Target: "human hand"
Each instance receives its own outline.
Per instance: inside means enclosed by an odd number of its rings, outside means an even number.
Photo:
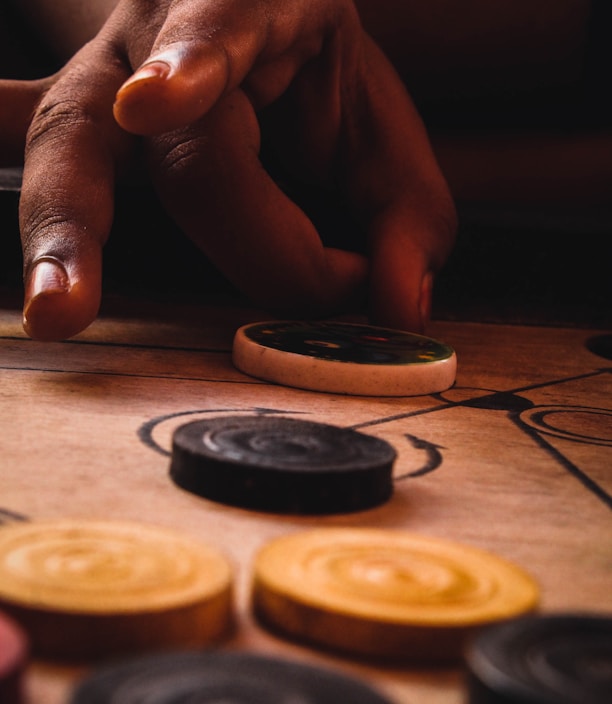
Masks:
[[[259,304],[293,314],[320,315],[341,310],[367,286],[372,322],[419,331],[426,321],[433,275],[446,259],[454,235],[454,210],[420,121],[402,85],[385,58],[363,32],[352,4],[347,0],[222,0],[212,3],[199,0],[156,0],[152,3],[122,0],[97,36],[66,65],[38,105],[28,135],[21,208],[26,290],[24,316],[27,333],[38,339],[63,339],[85,328],[97,315],[101,285],[101,252],[111,227],[115,181],[143,148],[151,177],[167,210],[186,233],[234,284]],[[336,188],[368,235],[367,260],[358,254],[324,247],[308,216],[288,198],[264,170],[259,159],[261,136],[296,177],[327,190]]]

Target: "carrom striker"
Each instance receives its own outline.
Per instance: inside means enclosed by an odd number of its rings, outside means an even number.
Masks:
[[[446,344],[428,337],[391,329],[350,323],[329,322],[279,321],[251,324],[239,328],[235,335],[233,345],[233,362],[238,369],[251,376],[287,386],[311,390],[351,395],[384,396],[404,396],[425,395],[443,391],[451,387],[456,379],[456,352]]]

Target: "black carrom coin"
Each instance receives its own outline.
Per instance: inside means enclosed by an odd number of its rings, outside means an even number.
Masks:
[[[469,704],[610,704],[612,700],[612,618],[593,615],[559,615],[526,617],[492,627],[482,632],[469,647],[466,656],[468,671]]]
[[[384,440],[352,430],[331,425],[283,417],[259,416],[233,416],[212,418],[184,424],[175,431],[172,444],[171,477],[178,486],[213,501],[260,511],[301,514],[326,514],[350,512],[374,507],[388,500],[393,491],[392,470],[396,455],[394,448]]]
[[[390,704],[387,700],[366,684],[322,668],[247,653],[231,652],[183,652],[150,656],[99,669],[78,685],[68,704],[358,704]]]

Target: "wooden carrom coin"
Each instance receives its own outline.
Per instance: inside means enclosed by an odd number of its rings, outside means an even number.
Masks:
[[[367,684],[328,669],[282,659],[242,652],[176,652],[144,657],[101,669],[91,675],[77,687],[69,704],[186,704],[339,704],[390,704],[386,699]]]
[[[0,605],[22,625],[30,637],[33,651],[46,656],[78,659],[127,652],[183,646],[201,646],[217,640],[228,629],[232,611],[232,571],[225,557],[206,546],[167,529],[134,523],[78,520],[60,520],[16,524],[0,529]]]
[[[390,497],[393,489],[392,470],[396,455],[394,448],[384,440],[350,429],[298,419],[265,415],[261,416],[224,416],[196,421],[180,426],[173,435],[170,474],[177,485],[200,496],[229,505],[270,512],[305,514],[329,514],[362,510],[379,505]]]
[[[466,653],[468,676],[469,704],[609,704],[612,700],[612,616],[592,613],[554,613],[520,618],[484,629],[470,644]]]
[[[422,661],[451,661],[460,658],[466,637],[479,627],[533,610],[538,603],[539,589],[533,579],[521,568],[497,556],[466,545],[400,531],[352,528],[324,528],[284,536],[265,545],[256,558],[253,579],[253,607],[262,621],[285,635],[328,648],[382,658],[398,658]]]

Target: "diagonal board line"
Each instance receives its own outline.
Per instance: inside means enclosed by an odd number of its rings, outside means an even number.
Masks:
[[[469,405],[466,401],[455,401],[445,400],[441,394],[432,394],[431,396],[444,402],[438,405],[423,409],[417,409],[358,423],[350,426],[351,428],[356,429],[375,426],[402,419],[409,418],[453,408]],[[581,374],[520,387],[505,390],[501,392],[488,389],[481,389],[486,392],[483,398],[500,393],[510,395],[538,389],[584,379],[596,377],[601,375],[612,374],[612,368],[603,368]]]
[[[612,496],[600,485],[572,462],[556,448],[550,443],[546,439],[543,434],[536,429],[530,427],[523,422],[517,414],[510,414],[510,418],[515,425],[530,437],[550,455],[556,459],[558,463],[585,487],[608,507],[612,510]]]
[[[612,497],[605,489],[569,460],[558,450],[544,439],[541,434],[525,425],[515,413],[509,412],[508,417],[524,432],[533,439],[554,459],[567,471],[608,508],[612,509]],[[365,428],[436,412],[468,405],[465,401],[448,401],[442,404],[425,409],[420,409],[363,422],[350,426],[354,429]],[[586,373],[503,391],[504,395],[512,395],[527,391],[600,376],[612,373],[612,368],[603,368]],[[490,391],[484,397],[497,395],[497,391]],[[435,394],[436,398],[442,399],[441,394]]]

